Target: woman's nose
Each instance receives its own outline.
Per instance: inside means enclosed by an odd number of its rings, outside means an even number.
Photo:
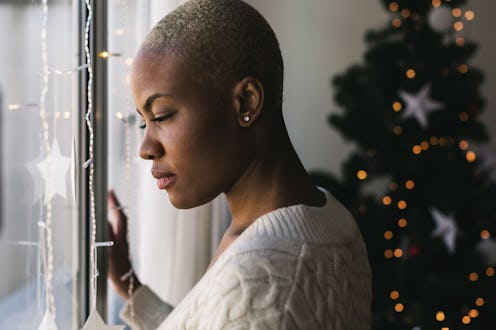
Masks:
[[[155,159],[159,157],[164,153],[163,148],[159,140],[153,137],[154,136],[145,128],[145,135],[139,150],[139,156],[146,160],[151,160]]]

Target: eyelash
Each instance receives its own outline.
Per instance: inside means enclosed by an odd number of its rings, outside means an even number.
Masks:
[[[157,123],[163,122],[171,118],[175,113],[171,113],[166,115],[161,116],[151,119],[152,122],[159,122]],[[145,129],[146,127],[146,123],[142,118],[142,123],[138,126],[140,130],[141,129]]]

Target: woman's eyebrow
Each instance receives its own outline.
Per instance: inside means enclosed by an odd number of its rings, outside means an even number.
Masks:
[[[171,97],[173,96],[169,94],[157,93],[158,94],[154,94],[148,97],[143,107],[144,111],[149,113],[150,111],[151,113],[151,107],[154,101],[159,98],[164,97]],[[138,108],[136,110],[140,115],[142,115]]]

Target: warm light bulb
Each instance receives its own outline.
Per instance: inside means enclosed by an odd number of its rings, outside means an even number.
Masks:
[[[406,227],[408,222],[407,221],[405,218],[402,218],[398,220],[398,225],[401,229],[402,228]]]
[[[416,74],[415,70],[413,69],[408,69],[406,72],[406,74],[407,78],[411,79],[415,78]]]
[[[416,155],[419,155],[420,154],[422,150],[421,146],[417,145],[416,145],[412,148],[412,152]]]
[[[432,146],[436,146],[439,142],[439,141],[438,137],[434,136],[433,136],[431,137],[430,137],[429,141]]]
[[[441,0],[432,0],[432,6],[436,8],[441,6]]]
[[[116,115],[117,118],[121,120],[124,119],[125,116],[120,112],[117,112]]]
[[[468,147],[469,146],[467,141],[465,140],[461,140],[459,143],[459,148],[462,150],[466,150]]]
[[[402,109],[402,104],[399,102],[394,102],[392,107],[395,112],[400,112]]]
[[[391,259],[393,256],[393,251],[391,249],[387,249],[384,253],[384,254],[387,259]]]
[[[493,277],[495,274],[495,269],[492,267],[488,267],[486,270],[486,276],[491,277]]]
[[[384,233],[384,237],[386,240],[390,240],[392,239],[394,235],[393,235],[392,231],[387,231]]]
[[[457,21],[459,22],[455,22],[453,26],[455,30],[455,31],[459,32],[463,29],[464,25],[463,22]]]
[[[20,105],[18,104],[8,104],[7,108],[10,110],[18,110],[20,109]]]
[[[102,52],[98,52],[97,55],[98,57],[106,59],[110,56],[110,53],[107,51],[100,51]]]
[[[465,39],[462,37],[457,37],[455,41],[457,46],[461,47],[465,45]]]
[[[394,290],[390,292],[390,297],[392,300],[396,300],[399,299],[399,295],[400,296],[398,291],[396,290]]]
[[[474,309],[471,309],[468,314],[469,317],[473,318],[477,318],[479,315],[479,314],[478,310]]]
[[[392,202],[392,200],[390,196],[384,196],[382,200],[383,204],[386,205],[386,206],[391,204]]]
[[[64,112],[64,117],[65,119],[69,119],[70,117],[70,112],[66,112],[68,111]]]
[[[406,8],[401,11],[401,16],[405,18],[408,18],[410,15],[410,10]]]
[[[481,231],[480,235],[482,239],[488,239],[490,237],[490,233],[489,231],[484,229],[484,230]]]
[[[458,72],[462,74],[466,74],[467,73],[469,69],[467,65],[466,64],[462,64],[458,66]]]
[[[424,151],[429,149],[430,147],[429,143],[426,141],[422,141],[420,145],[422,150]]]
[[[399,303],[395,305],[395,311],[399,313],[403,312],[404,310],[404,305],[401,303]]]
[[[401,201],[398,201],[397,205],[398,209],[399,209],[403,210],[407,208],[407,202],[403,200],[399,200]]]
[[[403,128],[400,126],[395,126],[393,129],[393,133],[397,136],[401,135],[403,132]]]
[[[469,274],[469,280],[473,282],[477,281],[479,277],[477,273],[475,272],[473,272]]]
[[[466,315],[467,316],[463,316],[462,319],[462,323],[465,324],[469,324],[471,322],[471,318],[470,317]]]
[[[470,163],[471,163],[475,162],[476,158],[476,154],[472,151],[468,151],[466,155],[466,160]]]
[[[445,315],[442,311],[438,311],[436,314],[436,320],[440,322],[445,320]]]
[[[399,249],[395,249],[394,252],[394,256],[397,258],[401,258],[403,255],[403,250],[398,248]]]
[[[480,307],[484,306],[485,303],[484,298],[480,297],[478,297],[475,302],[476,306]]]
[[[454,8],[452,11],[452,15],[456,18],[460,17],[462,14],[462,10],[459,8]]]
[[[465,13],[465,18],[470,21],[474,19],[475,15],[474,11],[470,10],[467,10]]]
[[[393,27],[397,28],[401,27],[402,23],[400,19],[398,18],[394,18],[396,19],[393,19],[392,23]]]
[[[368,175],[366,171],[364,170],[359,170],[357,173],[357,177],[359,180],[363,180],[367,179]]]
[[[409,180],[405,182],[405,185],[406,189],[411,190],[415,187],[415,182],[413,180]]]
[[[397,12],[399,10],[399,6],[398,3],[394,2],[391,2],[389,5],[389,9],[393,12]]]

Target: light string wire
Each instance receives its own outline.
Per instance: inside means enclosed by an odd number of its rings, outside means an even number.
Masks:
[[[89,185],[90,207],[90,290],[90,310],[96,309],[97,287],[97,279],[98,273],[96,255],[96,221],[95,200],[94,177],[94,143],[93,116],[93,103],[92,99],[93,95],[92,91],[93,85],[93,72],[90,45],[90,34],[92,18],[92,6],[90,0],[86,0],[87,18],[85,28],[85,52],[88,76],[87,87],[87,110],[85,118],[89,136],[89,159],[85,164],[89,166]]]
[[[42,138],[47,159],[47,180],[45,192],[47,199],[46,198],[44,231],[45,235],[45,246],[41,245],[46,262],[44,264],[45,268],[46,308],[55,320],[56,310],[52,284],[53,272],[54,266],[52,230],[52,223],[53,213],[51,195],[52,197],[53,165],[50,156],[51,152],[50,137],[48,118],[46,107],[46,100],[48,91],[49,77],[47,37],[48,13],[48,0],[42,0],[41,42],[41,64],[42,66],[40,100],[40,118],[42,125]]]

